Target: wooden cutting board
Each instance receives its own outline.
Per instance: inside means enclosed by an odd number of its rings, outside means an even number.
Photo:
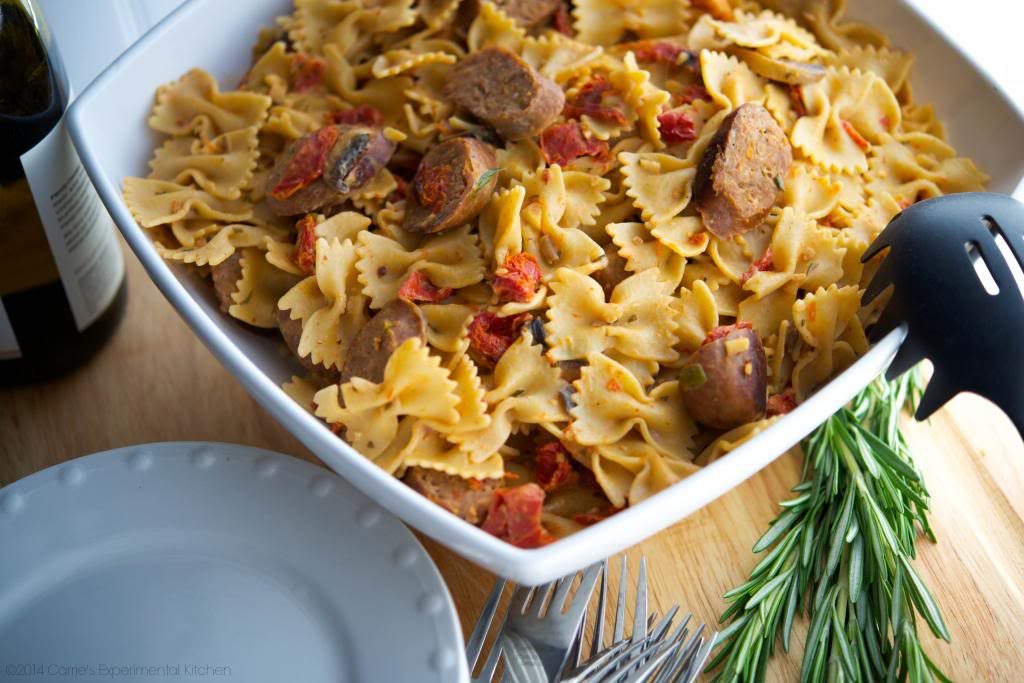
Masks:
[[[126,255],[131,299],[125,321],[112,342],[85,368],[67,378],[42,386],[0,391],[0,486],[76,456],[136,443],[172,440],[214,440],[255,445],[316,460],[305,448],[257,405],[199,342],[147,278],[133,255]],[[980,399],[960,397],[924,426],[907,421],[908,436],[933,496],[932,522],[940,543],[920,542],[917,566],[941,606],[953,638],[951,646],[924,636],[925,649],[953,679],[963,681],[1024,681],[1024,495],[1024,447],[1006,417]],[[800,456],[792,452],[708,507],[628,552],[633,567],[642,555],[649,561],[653,606],[662,613],[676,602],[698,619],[713,623],[724,606],[720,595],[743,580],[756,561],[750,550],[799,476]],[[425,544],[448,582],[465,630],[470,630],[494,577],[426,538]],[[770,668],[770,680],[797,680],[804,624],[799,624],[792,655],[775,657]]]

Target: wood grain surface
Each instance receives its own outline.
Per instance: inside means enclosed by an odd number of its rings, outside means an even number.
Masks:
[[[89,453],[137,443],[174,440],[208,440],[251,444],[317,461],[296,439],[264,412],[193,335],[148,279],[133,255],[126,254],[130,301],[126,317],[115,337],[90,364],[69,377],[43,385],[0,391],[0,487],[46,467]],[[940,604],[953,637],[951,646],[924,636],[926,650],[955,681],[1024,681],[1024,453],[1020,439],[1003,414],[978,398],[960,396],[926,424],[906,423],[910,441],[933,495],[932,520],[939,543],[920,542],[917,566]],[[742,581],[756,561],[749,549],[777,511],[777,504],[799,477],[799,454],[790,453],[711,505],[628,552],[633,567],[642,554],[649,562],[653,604],[661,613],[675,603],[711,624],[723,608],[722,593]],[[494,577],[426,538],[422,539],[448,583],[465,630],[470,630]],[[797,680],[804,624],[799,624],[793,654],[773,659],[770,680]]]

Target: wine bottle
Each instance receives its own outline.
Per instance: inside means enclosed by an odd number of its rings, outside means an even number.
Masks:
[[[116,329],[125,309],[126,293],[123,257],[110,219],[88,179],[64,126],[63,117],[70,95],[63,68],[36,0],[0,0],[0,384],[7,385],[49,379],[80,366],[102,347]]]

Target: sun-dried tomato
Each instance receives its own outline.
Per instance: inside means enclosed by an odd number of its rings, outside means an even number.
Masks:
[[[561,2],[558,7],[552,18],[552,25],[555,30],[571,38],[574,34],[569,8],[566,2]]]
[[[686,47],[674,42],[665,40],[641,40],[619,45],[618,49],[630,50],[634,53],[636,60],[640,62],[656,63],[670,65],[677,65],[684,61],[681,57],[687,53]]]
[[[294,261],[304,274],[311,275],[315,274],[316,252],[316,243],[317,237],[315,231],[317,224],[316,217],[312,214],[308,214],[296,224],[297,234],[296,247],[294,253]]]
[[[496,270],[492,280],[492,287],[501,302],[515,302],[524,303],[530,301],[536,293],[542,274],[540,267],[535,257],[528,253],[524,252],[507,256],[503,264]]]
[[[704,86],[699,84],[690,84],[685,86],[682,90],[674,94],[673,101],[677,104],[689,104],[698,100],[709,101],[713,101],[713,98]]]
[[[580,513],[573,516],[573,520],[578,524],[585,526],[590,526],[606,519],[619,512],[623,509],[609,505],[602,509],[595,509],[586,513]]]
[[[790,387],[781,393],[769,397],[767,401],[767,413],[768,417],[787,414],[797,407],[797,402],[794,388]]]
[[[349,109],[337,110],[325,114],[326,123],[336,124],[353,125],[362,125],[376,127],[380,127],[383,122],[383,115],[378,109],[372,106],[364,104],[361,104]]]
[[[297,93],[304,93],[322,84],[326,68],[326,62],[323,58],[313,57],[301,53],[295,55],[291,65],[290,76],[291,89]]]
[[[761,258],[752,262],[750,266],[741,276],[741,284],[744,284],[748,281],[758,272],[765,271],[770,271],[774,269],[774,264],[772,251],[769,247]]]
[[[862,136],[850,122],[842,118],[840,121],[843,129],[860,149],[865,151],[870,147],[870,143]]]
[[[714,342],[727,336],[734,331],[744,329],[752,329],[752,323],[749,321],[741,321],[731,325],[720,326],[713,329],[708,333],[702,343],[704,345]]]
[[[453,289],[449,287],[438,288],[420,271],[412,271],[399,289],[398,296],[409,301],[435,303],[443,300],[451,296]]]
[[[801,86],[797,85],[789,85],[789,95],[794,111],[798,117],[803,117],[807,115],[806,108],[804,104],[802,90]]]
[[[549,492],[566,485],[575,483],[579,477],[573,469],[568,453],[562,444],[556,440],[545,444],[537,448],[535,460],[535,478],[545,491]]]
[[[302,138],[295,153],[287,164],[281,179],[270,192],[270,196],[278,200],[287,199],[322,176],[324,164],[330,151],[338,139],[338,130],[330,125]]]
[[[441,209],[450,190],[450,182],[451,170],[449,165],[442,164],[427,166],[421,166],[414,178],[412,184],[412,191],[415,198],[422,206],[436,212]]]
[[[585,137],[578,122],[572,120],[567,122],[553,125],[543,131],[540,136],[540,143],[542,154],[548,164],[557,164],[564,167],[575,159],[582,156],[590,156],[600,160],[608,158],[609,150],[607,142],[594,138]]]
[[[611,84],[604,75],[596,75],[580,87],[571,100],[567,101],[562,113],[568,119],[578,119],[585,114],[594,120],[618,125],[626,124],[625,114],[618,108],[604,105],[602,101],[605,93],[613,88]]]
[[[468,335],[472,357],[478,364],[488,368],[493,368],[511,344],[518,338],[521,328],[531,317],[529,313],[524,313],[512,316],[501,317],[489,312],[482,312],[473,317],[468,328]]]
[[[541,519],[545,494],[538,484],[531,483],[520,486],[495,490],[487,516],[482,526],[483,530],[517,547],[524,548],[534,548],[551,542],[555,539],[542,527]]]
[[[688,142],[695,140],[697,136],[695,128],[695,123],[687,111],[680,110],[671,110],[660,114],[657,118],[659,125],[659,130],[663,141],[668,144],[676,144]]]

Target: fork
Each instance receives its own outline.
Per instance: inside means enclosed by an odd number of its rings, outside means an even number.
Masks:
[[[691,636],[688,627],[692,615],[686,614],[670,636],[669,631],[679,606],[673,606],[656,625],[654,615],[647,616],[647,569],[645,557],[641,560],[634,605],[634,617],[631,637],[625,638],[625,618],[627,563],[624,555],[621,562],[619,588],[616,602],[612,642],[608,647],[604,646],[604,626],[606,619],[607,587],[610,574],[607,559],[604,563],[590,656],[584,664],[578,664],[561,679],[562,683],[595,683],[603,680],[662,683],[673,681],[691,682],[699,675],[714,645],[717,633],[706,642],[702,636],[705,626],[701,624]]]
[[[502,632],[513,637],[520,636],[536,651],[548,680],[556,680],[569,658],[580,632],[581,625],[603,565],[599,563],[590,566],[584,572],[575,593],[569,596],[579,572],[535,588],[520,586],[514,591]]]
[[[491,683],[500,662],[505,659],[507,678],[526,680],[532,676],[538,662],[544,680],[555,680],[567,660],[579,636],[581,624],[601,570],[601,564],[595,564],[585,570],[575,594],[568,596],[579,572],[536,588],[520,586],[515,589],[509,608],[499,629],[500,636],[494,644],[478,675],[471,678],[471,683]],[[471,674],[476,668],[507,583],[505,579],[498,578],[467,641],[466,654]]]

